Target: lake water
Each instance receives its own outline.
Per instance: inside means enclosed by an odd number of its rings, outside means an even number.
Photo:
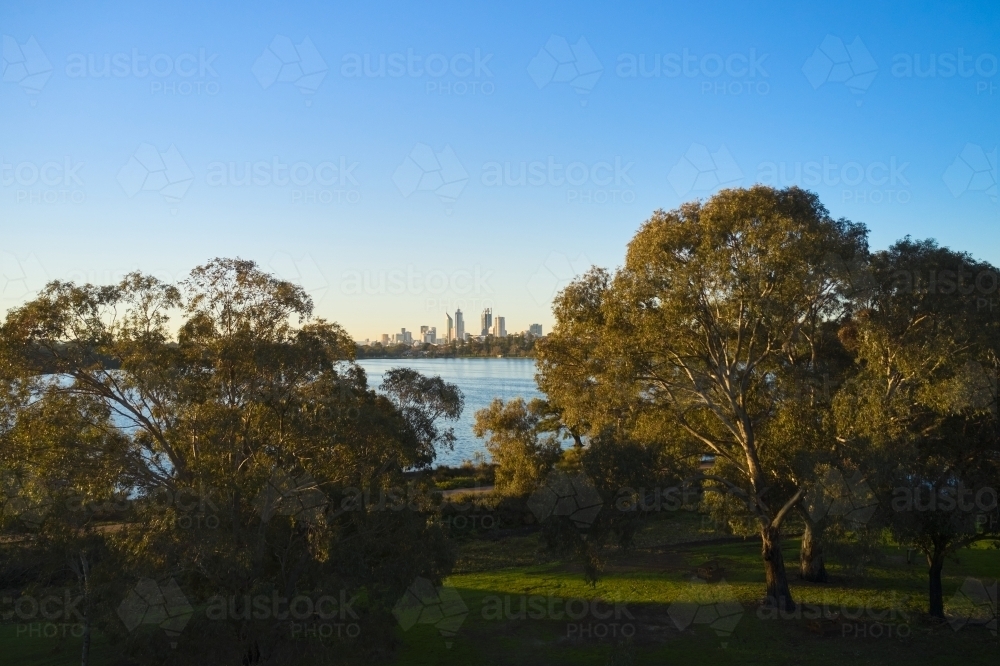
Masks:
[[[364,368],[368,376],[369,387],[377,389],[381,383],[384,372],[395,367],[411,368],[427,376],[439,376],[446,381],[458,385],[465,397],[465,407],[459,422],[442,421],[441,425],[454,427],[456,438],[454,451],[439,451],[435,465],[458,465],[464,460],[472,459],[474,452],[485,451],[484,442],[474,436],[472,429],[475,412],[489,405],[492,400],[498,397],[505,400],[521,397],[527,401],[536,397],[543,397],[534,380],[535,364],[533,359],[511,358],[457,358],[453,359],[360,359],[356,362]]]

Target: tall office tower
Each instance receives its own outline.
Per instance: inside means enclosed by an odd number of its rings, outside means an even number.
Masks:
[[[454,330],[453,320],[451,316],[446,313],[446,334],[445,341],[449,342],[455,339]]]
[[[422,326],[421,328],[422,336],[422,340],[424,343],[435,344],[437,343],[436,334],[436,327]]]
[[[492,336],[499,338],[504,338],[507,334],[505,326],[505,317],[497,316],[494,320],[492,331]]]
[[[542,336],[542,324],[531,324],[529,327],[529,333],[535,336],[540,337]]]
[[[426,325],[422,325],[420,328],[420,333],[422,339],[426,334],[430,328],[430,327]]]
[[[463,315],[460,309],[457,309],[455,313],[455,324],[456,338],[460,341],[465,341],[465,328]]]
[[[492,312],[490,308],[485,308],[481,316],[481,335],[485,336],[491,333],[493,322]]]
[[[381,337],[381,344],[384,346],[388,346],[389,342],[389,335],[387,334],[382,334]]]

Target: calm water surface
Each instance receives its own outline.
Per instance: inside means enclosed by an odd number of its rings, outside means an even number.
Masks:
[[[456,422],[443,421],[442,425],[452,425],[455,431],[456,441],[454,451],[439,451],[436,465],[458,465],[464,460],[472,459],[474,452],[485,451],[483,441],[476,438],[472,431],[475,411],[487,406],[496,397],[506,400],[518,397],[528,400],[542,396],[534,380],[535,366],[533,359],[510,358],[461,358],[456,359],[361,359],[357,362],[367,372],[369,386],[377,389],[381,383],[384,372],[394,367],[408,367],[428,376],[440,376],[447,382],[456,384],[465,395],[465,407],[460,420]]]

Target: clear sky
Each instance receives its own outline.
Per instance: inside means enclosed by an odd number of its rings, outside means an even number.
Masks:
[[[427,325],[444,326],[444,312],[462,307],[470,327],[484,306],[506,318],[508,332],[552,322],[549,304],[555,291],[591,264],[620,265],[627,242],[648,214],[732,185],[796,183],[818,193],[832,214],[868,224],[875,248],[908,234],[930,238],[1000,264],[1000,206],[997,201],[997,147],[1000,142],[1000,2],[665,3],[411,2],[0,2],[3,82],[0,86],[0,308],[14,307],[50,278],[107,283],[136,268],[173,280],[215,255],[250,258],[311,291],[320,315],[341,322],[356,339]]]

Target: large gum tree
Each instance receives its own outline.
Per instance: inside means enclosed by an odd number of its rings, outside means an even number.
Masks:
[[[607,281],[588,276],[595,289],[585,316],[559,308],[551,346],[564,353],[541,353],[540,374],[549,383],[560,384],[559,377],[574,378],[579,399],[565,386],[561,402],[581,402],[606,390],[625,393],[637,411],[657,414],[677,436],[679,449],[694,445],[717,460],[706,482],[740,500],[753,517],[761,538],[767,601],[783,609],[794,609],[781,548],[781,526],[803,496],[810,479],[789,472],[797,443],[785,437],[768,437],[768,429],[786,397],[798,394],[790,388],[789,358],[799,365],[808,364],[811,336],[841,312],[843,304],[841,277],[829,257],[856,257],[867,251],[864,226],[832,219],[814,194],[795,188],[781,190],[759,187],[724,190],[707,201],[687,203],[672,211],[657,210],[630,241],[624,266]],[[582,328],[586,334],[578,354],[587,360],[573,359],[571,337]]]
[[[220,618],[196,613],[171,648],[164,633],[125,626],[116,610],[139,579],[174,580],[193,607],[222,599],[358,596],[364,607],[354,609],[365,628],[356,650],[384,650],[395,623],[389,610],[416,575],[437,578],[451,560],[441,531],[422,514],[421,494],[398,510],[344,503],[356,488],[375,495],[408,487],[404,470],[429,466],[439,446],[449,446],[454,437],[436,423],[459,416],[463,398],[455,386],[403,370],[388,373],[381,393],[369,388],[364,370],[353,363],[355,345],[338,325],[312,317],[312,302],[302,288],[265,273],[251,261],[219,258],[194,269],[188,279],[174,286],[138,272],[109,287],[51,282],[36,299],[9,313],[0,331],[1,409],[14,428],[0,427],[0,445],[22,433],[50,428],[76,445],[78,456],[94,462],[113,454],[121,470],[107,485],[124,492],[114,527],[99,533],[110,554],[89,576],[101,580],[97,627],[134,663],[162,663],[163,654],[172,654],[173,663],[302,663],[332,650],[323,640],[295,641],[282,617],[250,616],[248,603]],[[81,475],[63,469],[55,435],[42,471],[62,488],[79,491],[79,521],[91,510],[89,487],[78,488]],[[55,377],[28,402],[15,389],[44,375]],[[90,431],[110,431],[115,437],[80,437]],[[74,421],[56,419],[73,407]],[[29,462],[22,452],[7,463]]]
[[[856,358],[857,373],[838,393],[834,402],[840,445],[869,460],[870,474],[882,498],[884,516],[898,541],[914,547],[926,557],[928,568],[928,611],[931,616],[945,618],[942,572],[947,558],[977,541],[1000,541],[996,489],[1000,483],[1000,440],[997,422],[997,376],[1000,359],[1000,321],[990,304],[1000,274],[996,267],[930,241],[906,238],[873,255],[869,269],[871,286],[856,300],[854,317],[841,329],[841,336]]]

